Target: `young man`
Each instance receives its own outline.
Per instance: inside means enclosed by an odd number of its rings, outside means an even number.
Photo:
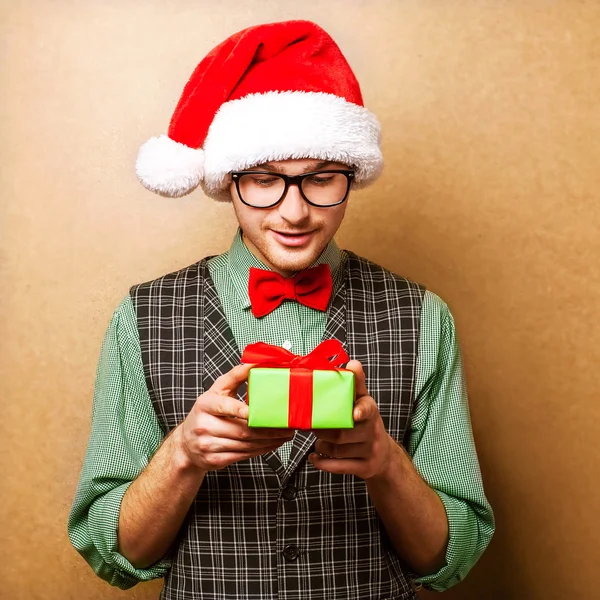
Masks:
[[[416,598],[414,582],[439,591],[461,581],[487,546],[494,530],[493,514],[484,494],[471,430],[462,366],[452,318],[444,301],[418,285],[337,247],[333,238],[344,217],[350,190],[373,183],[381,171],[380,132],[376,118],[364,107],[358,83],[335,42],[320,28],[311,22],[293,21],[251,27],[224,41],[199,64],[185,88],[166,135],[148,141],[139,152],[137,172],[144,186],[163,195],[182,196],[201,184],[207,195],[232,202],[240,227],[229,251],[148,283],[134,286],[115,312],[104,341],[96,383],[91,437],[69,523],[71,541],[101,577],[124,589],[149,578],[166,577],[161,598],[252,598],[259,599]],[[329,337],[344,343],[356,381],[353,429],[300,431],[248,428],[245,385],[251,365],[240,365],[241,350],[260,340],[305,355]]]

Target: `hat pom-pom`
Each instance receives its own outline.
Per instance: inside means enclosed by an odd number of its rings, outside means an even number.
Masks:
[[[174,197],[181,197],[193,191],[202,181],[204,174],[204,153],[202,149],[195,149],[173,140],[166,135],[162,135],[150,139],[140,147],[136,163],[136,174],[142,185],[151,191],[163,196]]]

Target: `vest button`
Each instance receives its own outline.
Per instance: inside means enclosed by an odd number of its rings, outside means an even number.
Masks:
[[[292,500],[296,499],[298,491],[296,487],[292,485],[287,485],[289,486],[284,487],[282,491],[282,495],[284,499],[288,500]]]
[[[294,545],[287,545],[283,551],[283,555],[286,561],[291,562],[295,561],[298,557],[300,552],[298,547]]]

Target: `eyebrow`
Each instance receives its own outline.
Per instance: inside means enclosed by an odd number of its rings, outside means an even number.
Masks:
[[[332,164],[332,161],[325,160],[320,162],[311,164],[304,168],[302,172],[305,173],[318,170]],[[263,163],[265,164],[258,165],[252,168],[254,170],[269,170],[278,173],[283,173],[282,169],[276,165],[273,165],[269,163]]]

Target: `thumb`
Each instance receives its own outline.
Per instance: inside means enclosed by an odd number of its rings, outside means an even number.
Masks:
[[[250,369],[255,365],[249,364],[242,364],[235,367],[228,372],[222,375],[216,379],[210,389],[210,391],[221,395],[235,396],[240,385],[246,381],[247,381]]]
[[[350,360],[347,365],[346,368],[354,373],[355,377],[355,393],[356,399],[370,395],[366,387],[364,370],[361,363],[357,360]]]

